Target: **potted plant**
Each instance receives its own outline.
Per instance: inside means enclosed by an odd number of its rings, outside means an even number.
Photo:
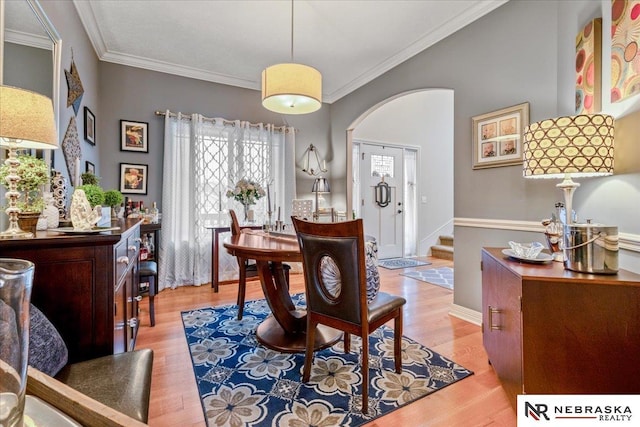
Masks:
[[[105,202],[105,193],[102,188],[95,184],[84,184],[76,188],[83,190],[92,208],[99,205],[103,205]]]
[[[86,172],[81,174],[81,180],[83,185],[99,185],[100,178],[91,172]]]
[[[105,191],[105,204],[111,207],[111,215],[112,219],[116,219],[116,215],[115,208],[123,202],[124,198],[121,192],[112,188],[111,190]]]
[[[22,192],[18,201],[18,206],[21,210],[18,219],[20,228],[35,233],[37,221],[41,214],[44,205],[41,188],[49,182],[49,173],[47,165],[45,161],[30,155],[19,155],[18,158],[20,164],[17,169],[17,174],[21,177],[17,184],[17,190]],[[2,185],[6,185],[6,178],[9,173],[9,165],[3,164],[0,168],[0,181]]]

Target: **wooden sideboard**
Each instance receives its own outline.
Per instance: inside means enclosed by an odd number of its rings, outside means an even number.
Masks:
[[[31,302],[46,315],[59,331],[69,350],[69,362],[75,362],[134,349],[138,323],[138,256],[140,245],[140,219],[112,221],[112,226],[118,226],[121,230],[96,234],[65,234],[49,231],[38,231],[34,239],[14,240],[0,240],[0,257],[25,259],[35,263],[35,271]]]
[[[517,394],[640,394],[640,275],[621,269],[617,275],[598,275],[572,272],[564,269],[562,263],[538,264],[526,264],[508,258],[497,248],[483,248],[482,255],[483,342],[491,363],[514,405]]]

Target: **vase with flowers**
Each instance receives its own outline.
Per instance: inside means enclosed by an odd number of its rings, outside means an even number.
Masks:
[[[256,203],[261,198],[265,196],[265,191],[260,184],[254,181],[243,178],[236,183],[234,189],[226,191],[226,196],[242,203],[244,212],[244,218],[245,222],[249,220],[249,212],[250,206]]]
[[[49,183],[49,173],[47,165],[45,161],[30,155],[19,155],[18,159],[20,163],[17,169],[17,173],[21,179],[17,183],[17,190],[21,192],[17,205],[21,210],[18,216],[18,222],[21,229],[35,233],[38,220],[44,207],[44,204],[41,191],[44,185]],[[0,168],[0,183],[6,186],[6,178],[9,173],[9,165],[3,164]]]

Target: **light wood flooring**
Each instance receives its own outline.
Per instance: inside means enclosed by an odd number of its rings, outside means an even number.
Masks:
[[[488,361],[482,342],[481,327],[448,315],[454,297],[452,291],[400,275],[403,271],[380,268],[382,290],[404,296],[407,300],[404,312],[404,334],[473,371],[473,375],[367,424],[368,427],[397,426],[516,426],[516,415]],[[147,297],[141,302],[140,325],[136,348],[150,348],[154,350],[154,360],[149,419],[149,425],[153,427],[206,427],[180,316],[181,311],[236,302],[237,285],[229,284],[220,286],[220,293],[214,293],[210,286],[164,289],[156,298],[156,327],[149,327]],[[258,281],[247,282],[247,300],[264,298]],[[291,292],[304,292],[302,275],[291,275]],[[432,264],[417,269],[454,265],[449,261],[427,257]]]

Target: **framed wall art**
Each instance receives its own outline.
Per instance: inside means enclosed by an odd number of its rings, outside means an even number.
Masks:
[[[95,117],[89,108],[85,106],[84,109],[84,137],[85,141],[86,141],[92,145],[96,145],[95,138],[95,129],[96,131]]]
[[[602,18],[597,18],[588,23],[576,37],[576,57],[575,61],[576,75],[576,87],[575,110],[576,114],[591,114],[601,111],[601,64]]]
[[[85,161],[85,172],[87,173],[91,173],[95,175],[95,166],[92,162],[88,161]]]
[[[120,151],[131,151],[148,153],[148,123],[144,122],[139,122],[123,120],[120,121],[121,135],[121,142]]]
[[[120,163],[120,192],[124,194],[147,194],[148,165],[140,164],[136,164]]]
[[[529,123],[529,102],[517,105],[477,116],[472,118],[473,169],[480,169],[521,164],[523,160],[522,146],[524,129]]]
[[[640,0],[618,0],[611,3],[611,102],[616,103],[640,93],[640,72],[638,65],[640,58],[640,21],[638,17],[640,13]]]

